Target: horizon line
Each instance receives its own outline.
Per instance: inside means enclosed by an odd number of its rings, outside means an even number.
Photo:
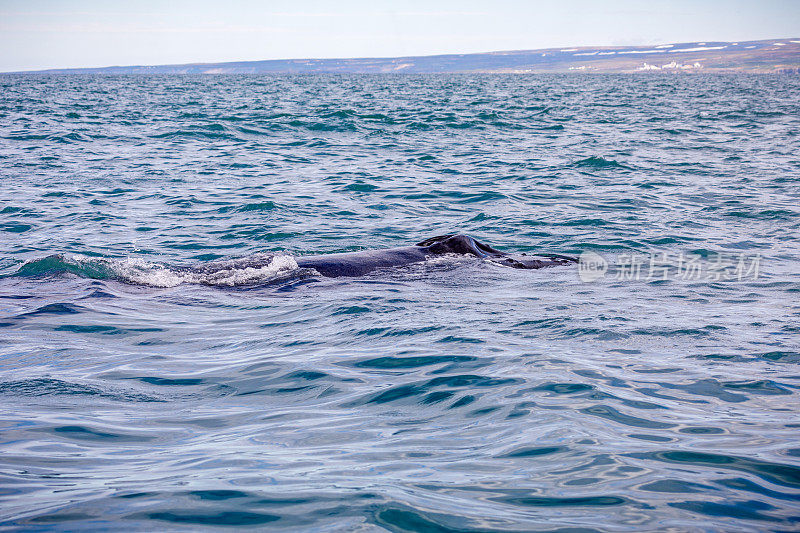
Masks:
[[[146,68],[219,65],[277,62],[310,61],[346,61],[391,60],[423,58],[452,57],[468,56],[556,51],[560,52],[579,51],[583,49],[604,50],[651,48],[661,48],[674,45],[691,44],[703,45],[710,44],[721,44],[758,43],[768,41],[800,40],[800,37],[769,37],[769,38],[729,41],[696,40],[664,43],[621,45],[596,45],[554,46],[543,48],[531,48],[496,50],[477,52],[463,52],[422,54],[414,55],[382,56],[321,57],[291,57],[268,59],[253,59],[172,63],[136,64],[122,64],[86,67],[53,67],[41,69],[6,71],[0,71],[0,74],[26,74],[49,73],[61,71],[84,71],[125,68]]]

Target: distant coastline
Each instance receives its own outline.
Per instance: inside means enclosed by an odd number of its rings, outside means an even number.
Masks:
[[[480,53],[382,58],[322,59],[296,59],[140,66],[117,66],[94,68],[68,68],[15,72],[27,74],[172,74],[369,73],[548,73],[575,72],[620,73],[655,72],[738,72],[761,73],[800,73],[800,37],[736,42],[693,42],[638,46],[554,48]]]

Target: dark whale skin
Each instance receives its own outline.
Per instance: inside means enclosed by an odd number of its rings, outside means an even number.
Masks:
[[[554,254],[535,256],[517,255],[511,256],[482,243],[467,235],[450,234],[431,238],[412,246],[377,250],[295,257],[298,267],[313,269],[324,277],[358,277],[377,269],[407,265],[424,261],[428,258],[448,254],[470,255],[490,260],[497,263],[514,268],[527,269],[536,269],[578,263],[575,258]]]
[[[344,253],[338,253],[302,256],[293,256],[300,269],[310,269],[325,277],[360,277],[375,270],[402,266],[422,262],[429,258],[449,254],[473,256],[513,268],[526,269],[536,269],[577,263],[576,258],[554,254],[541,254],[533,256],[506,254],[480,242],[469,236],[450,234],[431,238],[412,246]],[[189,267],[179,267],[174,270],[210,275],[229,270],[252,268],[258,269],[268,265],[274,258],[275,254],[257,254],[253,256],[237,259],[219,260]]]

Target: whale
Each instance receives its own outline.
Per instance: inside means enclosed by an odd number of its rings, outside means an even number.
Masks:
[[[508,254],[487,245],[468,235],[458,234],[448,234],[429,238],[411,246],[350,252],[300,256],[292,256],[299,268],[315,272],[320,276],[333,278],[344,277],[360,277],[380,269],[389,269],[423,262],[432,258],[448,255],[474,256],[501,265],[518,269],[537,269],[574,264],[579,261],[574,257],[557,254]],[[227,261],[215,261],[191,268],[194,273],[211,274],[233,268],[261,268],[275,256],[259,255],[254,257]]]
[[[378,269],[398,267],[422,262],[434,257],[450,254],[472,256],[505,266],[520,269],[538,269],[573,264],[579,262],[576,258],[558,254],[543,254],[531,255],[521,254],[511,255],[491,247],[468,235],[460,234],[447,234],[426,239],[412,246],[360,251],[356,252],[301,256],[295,258],[299,267],[312,269],[325,277],[353,277],[362,276]]]
[[[336,278],[364,276],[373,272],[420,263],[439,257],[472,257],[514,269],[538,269],[576,264],[579,260],[572,256],[549,253],[538,253],[533,255],[505,253],[483,243],[468,235],[448,234],[429,238],[411,246],[350,252],[312,255],[266,252],[238,258],[222,259],[186,265],[170,265],[103,258],[73,257],[57,254],[26,262],[12,275],[36,277],[65,274],[94,279],[111,279],[141,285],[170,287],[185,283],[218,286],[254,285],[277,282],[297,278],[304,280],[322,277]]]

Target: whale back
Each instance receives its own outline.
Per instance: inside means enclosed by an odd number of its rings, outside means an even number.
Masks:
[[[459,234],[448,234],[430,238],[420,242],[416,246],[427,248],[427,252],[437,255],[449,253],[468,255],[472,255],[485,258],[492,257],[498,257],[504,255],[502,252],[482,243],[467,235]]]
[[[577,258],[555,254],[537,254],[533,256],[522,254],[506,254],[463,234],[448,234],[429,238],[412,246],[385,249],[303,256],[294,257],[297,267],[313,269],[324,277],[361,276],[380,268],[396,267],[425,261],[429,257],[447,254],[470,255],[514,268],[527,269],[535,269],[577,263]],[[275,256],[271,254],[257,254],[250,257],[231,260],[221,260],[186,268],[183,270],[204,275],[214,275],[238,269],[251,268],[262,268],[270,264]]]
[[[461,234],[448,234],[430,238],[420,242],[416,246],[424,248],[427,253],[436,255],[450,253],[472,255],[514,268],[525,269],[536,269],[577,263],[577,258],[556,254],[537,254],[531,257],[524,254],[507,254],[478,241],[470,236]]]

